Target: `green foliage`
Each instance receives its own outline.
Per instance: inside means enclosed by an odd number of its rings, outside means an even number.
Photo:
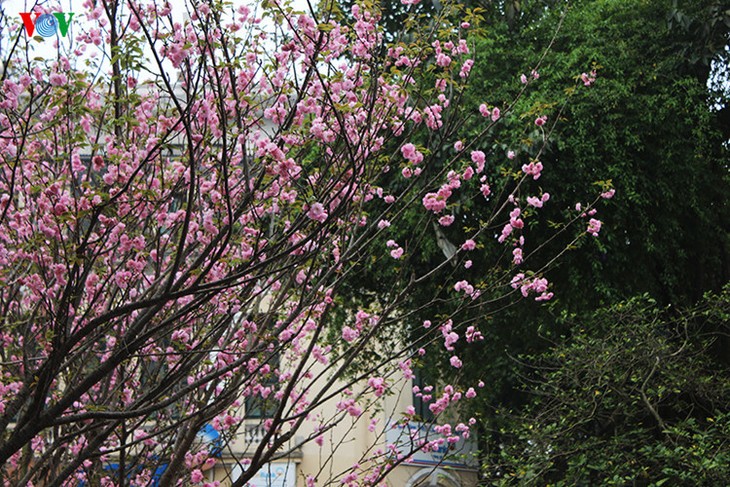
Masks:
[[[477,40],[472,98],[475,102],[508,99],[524,87],[516,80],[520,72],[527,73],[539,62],[540,79],[532,82],[518,101],[515,112],[535,116],[544,114],[557,123],[546,151],[542,149],[538,131],[526,132],[507,119],[497,130],[492,148],[493,162],[502,164],[507,147],[532,158],[539,153],[544,166],[544,187],[557,188],[544,214],[547,220],[559,220],[560,212],[582,200],[582,192],[593,180],[611,179],[618,193],[609,208],[598,216],[606,225],[600,240],[563,260],[561,267],[549,275],[564,303],[574,309],[591,309],[597,302],[605,304],[646,291],[663,303],[694,302],[707,289],[718,289],[728,278],[728,222],[730,218],[726,195],[729,188],[723,135],[719,117],[708,107],[707,66],[694,64],[681,55],[694,32],[669,28],[671,2],[662,0],[602,0],[574,2],[565,12],[559,8],[540,8],[544,15],[518,30],[495,22],[486,39]],[[685,15],[700,18],[716,2],[691,2]],[[576,79],[580,73],[597,69],[597,81],[589,88]],[[547,231],[533,228],[533,239],[543,240]],[[465,129],[466,140],[478,131],[477,126]],[[543,58],[542,53],[555,36],[554,42]]]
[[[581,240],[547,272],[557,298],[547,306],[504,299],[468,310],[461,318],[479,327],[486,340],[456,349],[464,364],[455,378],[470,386],[480,379],[487,385],[471,403],[479,423],[484,458],[490,473],[514,474],[520,482],[538,485],[563,481],[563,485],[623,484],[653,485],[710,484],[726,472],[716,465],[727,464],[727,411],[700,404],[671,388],[698,390],[707,398],[727,397],[727,382],[713,393],[705,385],[714,383],[708,369],[727,366],[717,336],[703,346],[699,335],[692,337],[695,356],[683,354],[670,361],[665,355],[677,352],[676,342],[656,333],[647,323],[671,323],[664,306],[691,307],[708,290],[719,291],[730,276],[728,125],[715,105],[724,106],[723,91],[709,91],[710,60],[726,62],[730,16],[716,0],[673,2],[669,0],[546,0],[478,2],[479,26],[468,39],[476,58],[468,90],[458,102],[473,109],[481,103],[500,106],[504,115],[498,124],[484,136],[485,120],[476,114],[452,130],[487,153],[489,182],[536,157],[546,166],[538,185],[550,191],[551,197],[527,231],[526,253],[552,236],[568,210],[587,199],[590,184],[610,181],[617,194],[597,216],[605,223],[600,237]],[[650,401],[672,403],[678,412],[665,419],[667,433],[656,427],[641,398],[616,397],[603,389],[573,390],[573,394],[614,413],[624,407],[640,411],[619,437],[600,435],[568,436],[560,455],[542,454],[528,440],[557,448],[560,435],[583,428],[585,419],[565,408],[565,416],[551,422],[515,422],[527,409],[540,421],[553,405],[547,402],[533,403],[528,391],[519,387],[520,377],[534,372],[515,357],[532,356],[534,362],[554,360],[558,349],[584,367],[587,383],[598,385],[618,380],[631,364],[644,380],[654,364],[654,351],[665,354],[644,393]],[[421,274],[443,260],[430,221],[408,219],[390,235],[418,250],[405,262],[379,258],[352,285],[353,295],[388,293],[394,281]],[[417,292],[409,297],[400,328],[417,340],[419,320],[433,317],[434,308],[444,317],[455,306],[446,284],[462,278],[474,283],[499,282],[509,267],[503,248],[485,238],[479,251],[470,253],[475,265],[469,270],[448,268],[431,281],[444,289],[435,305]],[[491,215],[488,203],[456,198],[449,211],[457,217],[453,225],[443,230],[448,239],[457,244]],[[621,305],[638,329],[624,327],[615,337],[608,318],[621,310],[610,306],[643,293],[648,298]],[[441,366],[445,358],[428,354],[421,364],[433,375],[455,372]],[[566,232],[544,247],[542,256],[554,256],[574,236]],[[586,369],[584,362],[610,345],[613,359]],[[569,316],[588,316],[599,307],[609,307],[575,329]],[[535,116],[548,115],[549,140],[533,123]],[[433,160],[435,173],[448,158],[450,147],[443,147]],[[596,69],[598,78],[590,88],[583,85],[579,74]],[[518,77],[537,69],[541,77],[523,86]],[[526,262],[534,270],[547,262],[539,257]],[[519,153],[516,162],[506,158],[509,149]],[[569,368],[560,361],[555,367],[567,375]],[[593,464],[603,451],[606,464]],[[702,470],[702,457],[714,465]],[[565,457],[579,445],[582,453]],[[517,99],[510,111],[506,101]],[[626,339],[625,352],[617,345]],[[540,438],[530,428],[540,428]]]
[[[514,113],[526,113],[534,117],[545,114],[555,126],[544,149],[540,131],[509,115],[495,128],[487,159],[503,168],[506,150],[513,149],[525,160],[539,156],[546,168],[539,183],[551,191],[551,199],[540,213],[540,222],[529,229],[528,242],[541,242],[554,232],[552,222],[561,221],[564,210],[585,201],[585,188],[596,180],[611,180],[618,193],[597,216],[605,223],[600,238],[578,242],[579,251],[562,256],[560,262],[547,273],[557,297],[547,308],[527,303],[493,314],[488,322],[484,342],[464,352],[463,376],[468,384],[482,378],[487,384],[475,407],[482,422],[481,440],[486,461],[499,463],[500,445],[512,434],[511,414],[520,414],[529,398],[516,385],[525,368],[514,357],[525,354],[536,356],[549,349],[559,335],[571,332],[561,315],[588,311],[646,292],[660,305],[692,305],[708,289],[718,290],[730,278],[727,193],[730,188],[727,170],[728,153],[722,120],[710,105],[707,84],[708,66],[679,54],[691,44],[701,51],[711,44],[713,36],[697,37],[701,29],[685,30],[667,23],[673,2],[660,0],[601,0],[572,2],[566,11],[558,1],[550,5],[524,3],[521,17],[511,23],[499,10],[488,11],[486,38],[475,39],[477,60],[472,75],[472,103],[511,99],[525,88],[518,80],[520,72],[528,75],[537,64],[541,78],[531,81],[516,103]],[[683,13],[700,25],[717,2],[683,2]],[[595,68],[597,81],[587,88],[576,77]],[[568,235],[545,248],[549,256],[567,243]],[[463,138],[470,141],[480,128],[465,125]],[[646,441],[638,429],[633,440]],[[530,268],[543,263],[530,261]]]
[[[494,485],[692,485],[721,485],[730,475],[730,407],[730,368],[728,363],[718,358],[717,347],[726,348],[729,328],[730,290],[729,285],[721,295],[708,295],[700,305],[686,310],[659,307],[647,296],[632,299],[583,317],[570,317],[572,336],[564,338],[547,353],[526,359],[532,372],[524,379],[524,386],[534,399],[521,415],[512,418],[511,433],[503,438],[499,462],[486,467]]]

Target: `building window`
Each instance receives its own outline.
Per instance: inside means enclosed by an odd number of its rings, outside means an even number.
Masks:
[[[425,393],[423,390],[434,384],[429,379],[428,375],[424,369],[420,368],[416,368],[414,371],[412,399],[416,415],[419,420],[426,423],[432,423],[435,418],[433,413],[428,407],[433,401],[423,401],[423,395],[433,395],[433,391],[428,392],[428,388]]]
[[[247,397],[245,401],[245,419],[264,419],[273,417],[277,409],[279,402],[270,397],[265,399],[259,395]]]
[[[275,397],[276,390],[279,383],[278,378],[278,371],[280,363],[280,357],[278,351],[269,356],[265,364],[270,367],[270,371],[264,376],[260,382],[261,387],[268,388],[272,391],[264,398],[261,393],[251,394],[245,398],[245,419],[263,419],[273,417],[279,405],[279,401]]]

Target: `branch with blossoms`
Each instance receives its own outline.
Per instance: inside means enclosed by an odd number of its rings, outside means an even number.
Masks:
[[[378,10],[355,4],[349,21],[324,8],[299,11],[282,2],[267,2],[258,8],[189,1],[180,16],[167,4],[139,1],[85,1],[71,37],[57,40],[57,55],[49,61],[31,57],[35,41],[2,14],[4,67],[0,97],[0,367],[0,475],[5,485],[147,485],[158,467],[165,466],[158,480],[161,486],[204,483],[200,469],[214,465],[221,449],[201,440],[201,429],[212,424],[224,448],[241,434],[247,400],[274,404],[233,485],[244,486],[263,465],[303,445],[291,442],[308,421],[317,421],[315,432],[302,441],[320,443],[322,433],[359,418],[387,392],[398,374],[412,378],[411,363],[429,341],[452,345],[460,325],[446,320],[412,344],[386,343],[383,332],[408,316],[402,310],[408,294],[475,248],[475,239],[488,234],[511,207],[500,243],[511,243],[525,222],[516,192],[543,169],[536,160],[516,171],[518,184],[500,199],[491,196],[484,153],[469,143],[449,141],[465,112],[454,105],[467,85],[472,62],[466,37],[469,25],[449,22],[449,8],[428,19],[430,28],[410,32],[408,43],[384,39]],[[474,196],[500,203],[488,221],[436,268],[399,283],[384,299],[347,314],[333,345],[331,322],[344,286],[372,257],[407,260],[411,250],[408,241],[380,243],[412,210],[447,227],[454,217],[444,213],[454,193],[475,189]],[[397,458],[374,448],[355,470],[324,480],[325,468],[310,474],[308,482],[344,481],[347,485],[375,485],[415,451],[468,434],[468,426],[438,426],[448,440],[425,440]],[[460,398],[474,395],[447,385],[430,407],[438,417]],[[485,291],[460,279],[450,283],[467,306]],[[473,108],[485,118],[484,135],[504,116],[496,106]],[[362,373],[354,367],[373,347],[387,350]],[[547,299],[547,284],[537,276],[522,287]],[[457,152],[436,170],[433,156],[452,144]],[[511,293],[507,272],[488,286]],[[422,128],[428,132],[427,144],[407,140]],[[527,202],[537,209],[550,198],[545,193]],[[337,412],[325,418],[319,411],[330,402]],[[478,340],[479,331],[467,327],[467,341]],[[587,232],[597,235],[601,223],[593,219]],[[412,232],[417,239],[432,226],[421,225]]]

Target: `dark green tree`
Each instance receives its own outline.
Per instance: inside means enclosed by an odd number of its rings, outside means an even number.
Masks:
[[[730,290],[729,286],[719,295],[709,295],[696,306],[684,309],[663,308],[646,295],[582,316],[570,316],[572,336],[560,342],[547,353],[527,359],[533,372],[522,383],[535,400],[514,419],[509,442],[505,442],[486,473],[491,485],[673,485],[724,485],[730,475],[730,366],[718,359],[718,349],[728,350],[726,337],[730,329]]]
[[[546,166],[539,184],[555,189],[539,220],[530,225],[526,250],[559,230],[553,222],[563,221],[566,212],[588,198],[585,188],[594,182],[611,180],[617,194],[597,216],[605,223],[600,239],[586,238],[576,244],[582,249],[566,254],[546,272],[557,298],[547,306],[507,298],[468,310],[461,315],[468,324],[478,324],[486,340],[457,351],[466,365],[458,372],[470,383],[480,377],[486,384],[474,413],[481,418],[483,450],[487,462],[499,461],[501,445],[515,441],[513,417],[533,400],[519,385],[519,376],[531,370],[516,357],[549,352],[556,340],[569,340],[574,331],[561,315],[588,312],[646,292],[658,305],[690,306],[708,290],[719,290],[730,276],[728,145],[727,76],[721,67],[727,66],[730,13],[719,1],[624,0],[506,1],[465,3],[482,21],[471,40],[476,58],[468,96],[472,102],[498,104],[517,99],[515,106],[499,105],[507,115],[484,137],[484,122],[477,115],[461,126],[445,126],[486,152],[490,174],[502,174],[536,157]],[[459,245],[493,210],[481,201],[455,199],[448,211],[457,217],[454,225],[434,232],[433,221],[413,220],[396,237],[419,251],[407,262],[376,261],[361,273],[352,285],[354,295],[387,293],[395,281],[422,274],[443,260],[442,239]],[[457,276],[475,282],[496,282],[509,267],[509,256],[493,242],[483,242],[470,271],[460,265],[433,276],[433,286],[444,286],[437,310],[444,318],[457,306],[445,284]],[[434,307],[424,308],[426,301],[416,293],[410,296],[402,324],[411,325],[434,315]],[[565,231],[552,240],[542,255],[553,256],[570,243],[575,234]],[[448,160],[449,146],[434,154],[434,173]],[[596,70],[596,81],[586,88],[579,75]],[[547,114],[548,122],[542,129],[535,126],[532,119]],[[432,376],[444,369],[433,363],[422,363]],[[537,269],[548,262],[535,257],[528,265]],[[385,15],[401,18],[402,6]],[[514,162],[505,157],[510,149],[518,154]],[[519,79],[524,72],[530,83],[524,86]],[[718,348],[707,353],[720,361]],[[483,275],[484,268],[495,269],[491,275]],[[532,68],[540,74],[539,80],[531,76]]]
[[[599,243],[562,261],[562,266],[551,274],[563,297],[574,309],[588,308],[646,291],[663,303],[693,302],[707,289],[719,289],[728,278],[728,171],[725,127],[707,85],[710,74],[710,49],[718,62],[726,62],[724,48],[730,26],[730,12],[725,12],[724,21],[718,26],[717,2],[684,2],[686,10],[683,14],[669,1],[602,1],[573,2],[569,8],[541,9],[544,16],[515,32],[506,21],[491,28],[496,35],[477,42],[478,63],[475,71],[474,96],[508,99],[504,75],[515,77],[539,64],[540,77],[519,102],[524,113],[545,114],[557,123],[548,148],[540,154],[545,167],[545,187],[561,187],[548,206],[557,213],[581,200],[584,186],[596,180],[611,179],[617,191],[611,210],[603,213],[607,230]],[[496,134],[495,157],[506,147],[532,155],[542,147],[534,145],[535,135],[517,132],[506,122]],[[561,104],[566,86],[579,75],[597,69],[597,81],[588,89],[570,90],[569,102]],[[541,54],[555,34],[555,40],[543,59]],[[708,23],[714,26],[711,34],[699,27]],[[678,16],[686,22],[681,25],[671,21]]]
[[[506,99],[523,87],[503,82],[537,66],[541,78],[530,83],[515,112],[545,115],[555,124],[548,147],[542,148],[540,131],[521,131],[522,125],[508,119],[495,133],[491,153],[498,162],[509,147],[525,157],[538,155],[545,165],[544,185],[561,188],[550,200],[543,224],[530,229],[536,235],[545,235],[563,211],[584,198],[582,191],[591,181],[611,179],[617,193],[607,209],[599,214],[605,226],[600,239],[583,241],[581,251],[568,254],[548,274],[558,297],[548,308],[526,303],[492,321],[488,336],[480,350],[469,349],[467,377],[483,376],[489,388],[481,406],[485,455],[492,459],[500,455],[500,444],[509,443],[515,427],[510,414],[521,410],[531,399],[515,386],[517,376],[531,370],[514,359],[522,354],[536,354],[549,349],[556,337],[574,332],[567,323],[555,318],[563,312],[585,312],[646,292],[661,306],[693,304],[708,289],[718,290],[730,278],[728,226],[728,150],[727,99],[717,81],[709,91],[713,63],[727,66],[727,39],[730,13],[718,9],[719,2],[683,2],[680,8],[669,1],[573,1],[568,9],[559,4],[532,3],[533,11],[499,17],[493,10],[485,38],[477,41],[478,56],[474,96],[491,100]],[[586,90],[577,76],[596,68],[596,82]],[[562,101],[569,82],[576,81],[578,89],[569,88],[567,103]],[[554,240],[556,248],[566,242]]]

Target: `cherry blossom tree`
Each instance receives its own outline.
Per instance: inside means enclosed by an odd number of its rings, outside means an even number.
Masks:
[[[458,106],[473,63],[467,41],[470,24],[448,6],[386,40],[377,9],[364,1],[345,15],[331,3],[296,7],[272,0],[255,7],[191,0],[173,10],[167,2],[87,0],[75,14],[68,38],[57,37],[52,58],[33,57],[36,38],[29,38],[18,20],[1,12],[0,147],[0,475],[5,485],[147,485],[159,465],[159,485],[203,485],[201,468],[212,463],[220,449],[201,439],[201,430],[209,424],[226,443],[239,432],[245,400],[270,400],[271,415],[242,475],[232,485],[240,486],[285,448],[306,421],[317,421],[317,432],[302,441],[314,441],[344,418],[357,417],[389,389],[395,370],[408,376],[420,344],[397,344],[355,373],[350,368],[363,352],[384,340],[381,331],[404,317],[396,312],[405,295],[433,274],[464,260],[480,239],[497,240],[511,257],[511,270],[488,285],[505,293],[548,301],[552,295],[541,269],[529,269],[530,255],[522,252],[527,222],[550,197],[533,185],[544,169],[538,159],[516,165],[503,192],[492,194],[480,142],[450,140],[461,116],[483,117],[484,135],[510,111],[509,105]],[[339,324],[336,347],[327,339],[341,284],[372,259],[408,259],[410,243],[387,238],[390,227],[404,224],[403,215],[412,210],[445,227],[454,221],[448,207],[454,194],[468,195],[494,207],[491,218],[425,276],[414,276],[376,308],[365,303]],[[350,485],[379,485],[394,467],[408,458],[376,450],[358,466],[334,479]],[[592,238],[602,229],[592,204],[573,211],[565,225],[578,222],[576,238]],[[459,321],[447,320],[425,327],[424,341],[440,340],[450,348],[463,332]],[[438,384],[430,408],[438,416],[459,399],[476,393]],[[450,284],[465,306],[479,299],[483,290],[461,278]],[[325,402],[337,403],[338,416],[325,420],[312,414]],[[452,148],[440,171],[428,171],[438,148]],[[469,434],[467,426],[442,430],[452,437]],[[542,116],[533,122],[548,134],[550,119]],[[478,329],[464,327],[467,341],[480,339]],[[59,6],[35,5],[36,13],[61,11]],[[430,134],[425,142],[410,141],[415,130]],[[104,468],[112,459],[118,466],[115,472]],[[449,363],[458,368],[461,360],[454,354]]]

